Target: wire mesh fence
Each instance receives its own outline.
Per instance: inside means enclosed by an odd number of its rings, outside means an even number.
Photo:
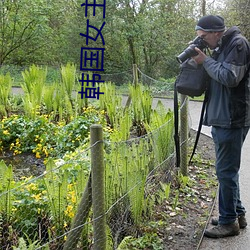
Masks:
[[[92,249],[94,242],[99,241],[103,242],[102,235],[97,235],[94,241],[93,223],[97,223],[105,214],[107,224],[106,228],[108,249],[116,249],[125,237],[131,235],[136,236],[138,226],[142,221],[150,218],[154,213],[154,204],[161,182],[169,182],[174,165],[173,141],[171,137],[171,121],[158,129],[145,136],[127,141],[117,142],[105,142],[105,213],[97,218],[93,219],[93,210],[91,206],[94,197],[92,197],[94,187],[90,184],[90,171],[89,162],[56,162],[49,160],[46,165],[46,170],[42,175],[21,180],[20,185],[14,189],[11,188],[14,181],[12,169],[1,163],[2,180],[0,200],[1,208],[1,249],[11,249],[22,244],[33,245],[34,249]],[[80,153],[88,158],[90,154],[89,149]],[[102,200],[98,194],[96,198],[97,204]],[[66,239],[72,237],[69,244]],[[166,139],[166,131],[170,137]]]
[[[79,149],[74,152],[74,160],[69,157],[62,160],[48,159],[43,167],[43,173],[37,176],[23,177],[16,177],[13,169],[1,160],[0,167],[0,249],[117,249],[129,237],[135,237],[142,232],[138,231],[139,225],[144,221],[150,220],[154,215],[154,205],[162,196],[162,190],[161,183],[170,183],[175,167],[173,115],[170,111],[165,117],[166,121],[161,125],[155,124],[146,129],[150,132],[138,137],[133,138],[133,129],[129,140],[117,141],[105,138],[96,142],[104,147],[91,158],[93,145],[88,148]],[[93,175],[101,171],[99,169],[93,173],[93,164],[102,160],[102,150],[104,155],[104,184],[99,181],[93,183]],[[105,210],[96,216],[94,210],[102,206],[102,191],[94,191],[98,187],[105,192]],[[179,109],[185,108],[185,101]]]

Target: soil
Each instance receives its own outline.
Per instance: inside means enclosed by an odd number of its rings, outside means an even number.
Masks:
[[[13,155],[13,153],[12,152],[8,152],[3,155],[0,155],[0,161],[3,159],[7,166],[8,165],[12,165],[14,174],[14,177],[16,181],[20,179],[20,177],[24,177],[22,176],[28,177],[32,175],[33,176],[38,176],[44,173],[45,169],[45,166],[43,162],[43,159],[40,159],[36,158],[34,154],[30,153],[24,153],[17,155]]]
[[[173,202],[166,202],[163,206],[157,207],[161,214],[166,214],[167,227],[159,229],[158,235],[161,235],[164,243],[164,250],[192,250],[199,249],[203,237],[203,233],[205,229],[211,213],[213,209],[217,192],[217,185],[218,185],[215,173],[214,162],[215,162],[214,145],[212,139],[205,135],[201,134],[197,148],[196,155],[194,161],[194,163],[189,166],[188,175],[191,180],[191,184],[187,184],[185,188],[180,187],[180,185],[176,184],[176,190],[179,190],[179,198],[177,207],[173,210]],[[191,137],[192,139],[190,145],[192,147],[196,132],[191,131]],[[177,194],[172,194],[172,199],[168,200],[174,200]]]

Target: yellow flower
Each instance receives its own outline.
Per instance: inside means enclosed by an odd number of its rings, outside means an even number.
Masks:
[[[4,130],[3,133],[5,135],[9,135],[10,134],[8,130]]]
[[[41,193],[38,194],[34,195],[31,196],[37,201],[40,201],[41,199]]]
[[[17,211],[17,208],[13,207],[12,209],[12,213],[13,212]]]
[[[20,151],[16,149],[16,151],[15,149],[13,155],[17,155],[22,153],[22,151]]]
[[[42,150],[46,157],[48,157],[48,152],[46,147],[43,147],[43,150]]]
[[[106,111],[105,113],[105,110],[101,110],[100,113],[101,115],[105,115]]]
[[[71,200],[72,203],[76,203],[76,196],[74,195],[72,195]]]
[[[26,186],[26,189],[29,191],[33,191],[37,190],[37,185],[33,183],[30,183],[30,184]]]
[[[36,158],[41,158],[41,156],[39,152],[36,152]]]
[[[72,205],[68,205],[66,209],[66,211],[64,211],[65,215],[70,216],[68,217],[72,218],[74,217],[73,206]]]

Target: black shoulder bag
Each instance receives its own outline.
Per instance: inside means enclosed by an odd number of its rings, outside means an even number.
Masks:
[[[180,67],[180,72],[177,78],[175,83],[177,92],[183,94],[183,95],[187,95],[191,97],[197,96],[201,96],[205,91],[207,87],[207,80],[208,76],[203,66],[204,65],[199,65],[191,58],[182,63]]]

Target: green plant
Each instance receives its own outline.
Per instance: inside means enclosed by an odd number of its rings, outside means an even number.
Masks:
[[[142,123],[150,123],[152,107],[152,96],[149,90],[144,88],[142,85],[138,84],[136,85],[129,85],[130,94],[131,98],[131,107],[133,115],[133,121],[136,126],[141,129],[140,127]]]
[[[104,124],[104,114],[99,112],[92,107],[89,107],[83,111],[82,115],[73,120],[66,125],[66,121],[55,123],[51,121],[53,115],[49,116],[45,115],[39,116],[33,119],[25,116],[21,116],[13,115],[7,118],[3,118],[0,122],[0,150],[3,152],[7,150],[11,150],[15,156],[16,155],[25,152],[33,152],[37,157],[37,158],[62,155],[68,151],[73,151],[83,143],[87,143],[89,139],[89,134],[90,126],[95,123],[99,123]]]
[[[5,74],[7,75],[0,75],[0,116],[7,116],[7,114],[9,110],[9,103],[8,105],[9,100],[8,99],[10,95],[11,91],[12,84],[12,80],[9,73]]]
[[[9,223],[11,216],[12,212],[13,200],[14,199],[13,194],[11,191],[14,185],[14,180],[12,167],[11,165],[7,166],[6,165],[2,159],[0,162],[0,213],[5,216],[5,220],[8,224]]]
[[[44,87],[45,85],[47,72],[47,68],[43,69],[37,66],[33,65],[29,68],[30,69],[22,72],[23,79],[24,81],[21,85],[21,86],[25,93],[23,98],[24,108],[25,113],[30,117],[34,118],[40,111],[40,107],[42,100]]]
[[[160,103],[160,100],[157,104],[156,109],[152,111],[151,116],[151,122],[149,123],[145,123],[145,127],[148,133],[151,132],[149,136],[152,141],[152,144],[154,152],[155,157],[155,161],[160,163],[167,159],[173,150],[174,146],[173,135],[174,124],[173,119],[173,112],[169,110],[169,111],[166,110],[161,101]]]
[[[74,89],[75,84],[76,80],[76,66],[73,64],[67,63],[66,66],[61,66],[61,73],[62,81],[62,85],[66,92],[69,98],[71,100],[72,92]]]
[[[101,95],[99,101],[100,109],[105,111],[107,116],[107,121],[111,128],[117,128],[121,123],[120,121],[123,116],[123,109],[121,103],[121,96],[117,95],[115,85],[110,82],[106,82],[100,86],[105,94]]]
[[[159,197],[159,199],[160,205],[164,200],[168,200],[170,195],[171,189],[171,183],[164,183],[160,182],[160,187],[161,187],[157,193]]]
[[[48,116],[41,116],[33,119],[23,116],[12,115],[14,116],[7,118],[1,120],[0,134],[1,138],[0,145],[2,148],[2,150],[12,150],[14,155],[19,154],[23,152],[33,152],[37,154],[37,158],[51,154],[56,144],[56,140],[55,135],[59,128],[54,124],[48,121]]]
[[[53,224],[55,227],[54,229],[50,229],[52,234],[58,236],[64,233],[69,228],[73,218],[74,218],[76,210],[82,194],[87,183],[89,175],[89,166],[84,164],[84,162],[88,163],[89,160],[83,159],[79,163],[75,162],[69,161],[57,164],[50,158],[46,164],[46,174],[43,179],[47,194],[49,210],[51,215]]]
[[[44,178],[44,184],[48,195],[50,210],[55,221],[56,221],[57,227],[62,227],[63,229],[63,223],[64,211],[66,210],[67,204],[67,200],[68,176],[60,171],[56,170],[56,166],[53,160],[49,159],[46,165],[46,178]]]
[[[24,241],[24,237],[23,239],[22,237],[18,239],[18,245],[17,247],[13,246],[13,250],[35,250],[39,245],[38,241],[32,242],[34,243],[30,242],[31,243],[27,246],[25,239]]]
[[[45,90],[44,88],[44,93],[43,100],[46,110],[45,109],[46,114],[50,114],[53,110],[54,97],[56,86],[56,85],[54,82],[52,85],[46,86]]]
[[[18,187],[12,191],[14,193],[15,199],[13,203],[13,226],[18,232],[22,228],[22,232],[19,232],[19,236],[24,237],[33,241],[37,240],[38,234],[41,240],[46,235],[48,229],[44,230],[39,230],[39,228],[44,228],[43,221],[49,221],[49,212],[47,192],[46,193],[45,187],[40,179],[35,180],[32,176],[28,177],[22,177],[18,183]],[[28,234],[28,238],[26,237]]]
[[[165,249],[163,247],[163,243],[162,241],[156,233],[145,233],[142,237],[136,238],[135,238],[131,236],[125,237],[118,247],[117,250],[125,250],[129,249],[131,250],[144,249],[161,250]]]
[[[142,138],[138,141],[134,140],[129,141],[129,146],[126,142],[112,143],[110,145],[110,151],[108,150],[106,155],[105,180],[106,184],[105,187],[107,208],[111,207],[113,203],[120,199],[121,197],[126,196],[123,199],[123,205],[119,206],[112,210],[116,217],[119,213],[121,217],[125,213],[129,213],[133,219],[134,225],[135,226],[139,225],[142,219],[142,213],[146,210],[144,197],[145,191],[146,180],[148,173],[148,166],[152,158],[147,138]],[[111,214],[111,219],[114,214]]]
[[[175,196],[172,204],[172,208],[175,209],[178,207],[179,201],[179,197],[180,193],[179,190],[175,190]]]

